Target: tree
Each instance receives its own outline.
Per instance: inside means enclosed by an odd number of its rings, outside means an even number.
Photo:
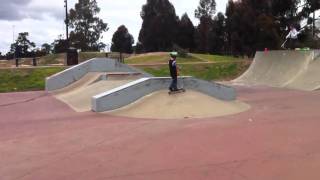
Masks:
[[[301,10],[302,14],[306,17],[309,17],[311,14],[320,9],[320,1],[318,0],[303,0],[304,5],[302,11]]]
[[[244,0],[242,1],[236,1],[238,2],[229,1],[226,12],[227,19],[226,24],[228,43],[229,49],[237,55],[242,55],[253,56],[256,50],[263,50],[264,48],[273,49],[278,49],[280,45],[281,38],[281,34],[285,34],[281,27],[279,21],[287,18],[292,12],[288,13],[288,8],[289,10],[293,7],[289,6],[283,7],[278,7],[278,11],[273,10],[274,2],[279,6],[280,6],[279,1],[268,0],[264,1],[248,0]],[[281,17],[283,14],[284,18]]]
[[[19,33],[17,40],[16,39],[15,43],[11,44],[10,50],[11,54],[15,54],[16,57],[25,57],[30,56],[30,53],[31,49],[35,47],[35,43],[30,41],[28,38],[29,34],[28,32],[21,32],[23,33]]]
[[[181,18],[180,22],[179,20],[178,29],[179,33],[177,35],[177,44],[181,47],[185,49],[194,50],[195,48],[194,36],[195,32],[195,28],[192,22],[188,16],[186,12]]]
[[[212,25],[211,30],[209,33],[209,51],[212,53],[220,54],[224,52],[225,51],[226,43],[226,35],[225,20],[225,16],[220,11],[214,19]]]
[[[208,37],[209,39],[209,33],[211,30],[212,20],[213,16],[215,13],[216,9],[216,5],[215,0],[200,0],[200,1],[199,5],[195,11],[195,17],[199,19],[200,21],[200,23],[197,29],[196,39],[198,39],[197,43],[198,51],[203,52],[208,52],[209,50],[209,42]]]
[[[139,43],[141,43],[143,47],[144,51],[150,52],[153,51],[168,51],[172,49],[172,47],[176,40],[177,30],[179,17],[177,17],[174,6],[167,0],[147,0],[147,2],[142,8],[141,17],[143,20],[142,28],[141,28],[139,36]]]
[[[41,50],[47,54],[50,54],[52,49],[52,46],[50,44],[46,43],[45,43],[41,46]]]
[[[71,45],[83,51],[97,51],[105,47],[105,44],[99,42],[102,37],[102,33],[108,30],[107,23],[104,23],[102,19],[101,19],[96,15],[101,11],[97,4],[96,0],[80,0],[76,3],[75,8],[70,10],[69,21],[70,19],[69,25],[73,30],[70,34],[70,39]]]
[[[111,50],[113,52],[130,53],[132,53],[133,52],[132,45],[134,43],[134,39],[132,35],[129,33],[127,28],[123,25],[121,25],[114,34],[112,39],[112,43]]]
[[[67,40],[63,39],[61,34],[60,36],[59,34],[58,39],[54,40],[54,41],[51,45],[53,49],[53,53],[63,53],[67,52],[68,47],[68,43]]]
[[[214,14],[215,14],[216,10],[216,4],[215,0],[200,0],[200,1],[199,5],[195,11],[195,17],[201,20],[201,18],[205,18],[212,19]]]
[[[298,23],[301,19],[301,15],[302,14],[298,15],[298,7],[301,3],[301,0],[280,0],[282,1],[276,0],[267,0],[271,2],[270,8],[271,14],[271,15],[276,22],[277,22],[279,34],[280,34],[284,35],[286,32],[289,26],[293,24],[300,24]]]
[[[305,4],[304,9],[303,7],[302,13],[304,16],[305,17],[311,20],[312,26],[312,30],[313,30],[312,32],[314,38],[316,31],[316,24],[315,26],[316,19],[315,17],[316,11],[320,9],[320,1],[318,0],[304,0]],[[312,13],[312,18],[310,18],[310,17]]]

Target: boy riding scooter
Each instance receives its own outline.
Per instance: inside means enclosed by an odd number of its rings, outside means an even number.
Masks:
[[[176,60],[178,53],[176,52],[171,52],[170,55],[169,65],[170,75],[172,79],[169,89],[170,90],[169,94],[174,93],[185,92],[185,90],[183,89],[178,89],[177,85],[178,83],[178,70],[179,68],[177,66]]]
[[[286,38],[285,42],[280,46],[285,49],[285,46],[287,42],[288,44],[289,49],[295,49],[297,47],[298,41],[298,37],[302,32],[303,31],[304,31],[307,26],[308,28],[308,23],[307,25],[300,29],[300,31],[296,31],[298,30],[292,25],[290,25],[290,31],[286,37]]]
[[[287,41],[288,39],[289,48],[291,49],[295,49],[296,47],[296,46],[298,39],[298,35],[300,34],[292,24],[290,27],[290,31],[286,37]]]

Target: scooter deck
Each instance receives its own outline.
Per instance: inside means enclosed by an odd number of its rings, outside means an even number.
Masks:
[[[173,91],[169,91],[168,94],[171,95],[181,93],[183,93],[187,91],[184,89],[178,89],[180,90]]]

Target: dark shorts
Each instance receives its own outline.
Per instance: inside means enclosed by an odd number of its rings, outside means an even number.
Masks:
[[[288,45],[287,46],[289,49],[293,49],[298,48],[298,39],[289,39],[288,41]]]

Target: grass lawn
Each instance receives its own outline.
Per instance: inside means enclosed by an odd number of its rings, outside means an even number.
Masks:
[[[170,58],[169,54],[157,54],[153,55],[137,56],[130,57],[126,59],[125,58],[125,63],[128,64],[152,64],[163,63],[167,63]],[[186,58],[180,57],[177,58],[177,62],[181,63],[186,62],[205,62],[205,61],[195,57],[191,56],[189,57],[184,57]]]
[[[197,58],[211,62],[220,62],[224,61],[222,62],[229,61],[235,61],[242,60],[242,59],[231,56],[224,56],[218,55],[202,54],[192,54],[192,56]]]
[[[38,65],[44,65],[59,64],[63,64],[64,62],[65,56],[66,55],[62,53],[60,54],[50,54],[46,56],[40,57],[40,59],[38,61]]]
[[[106,53],[94,52],[80,52],[79,55],[79,63],[82,62],[83,62],[90,59],[95,58],[102,58],[106,57]]]
[[[195,65],[180,65],[181,69],[180,71],[180,75],[187,76],[193,76],[202,79],[210,81],[213,80],[231,80],[237,77],[243,73],[249,67],[249,63],[233,63],[228,63],[207,64]],[[147,67],[141,68],[145,71],[153,75],[158,77],[163,76],[169,76],[169,70],[167,66],[159,66],[155,67]]]
[[[186,76],[193,76],[202,79],[211,81],[212,80],[230,80],[235,78],[242,74],[249,66],[249,62],[238,61],[242,59],[226,56],[225,56],[194,54],[192,56],[184,58],[180,57],[177,58],[178,64],[180,63],[181,70],[180,74]],[[0,92],[30,91],[35,90],[45,90],[45,78],[65,69],[67,67],[47,67],[45,68],[34,68],[0,69]],[[125,62],[128,64],[146,64],[147,66],[140,67],[141,69],[155,76],[169,76],[169,72],[167,64],[169,57],[168,53],[150,53],[152,54],[139,55],[126,58]],[[42,57],[39,64],[43,65],[61,63],[64,57],[64,54],[59,54]],[[95,57],[105,57],[105,53],[96,53],[80,53],[79,58],[80,58],[80,62],[85,59],[89,59]],[[206,64],[184,64],[182,63],[205,62],[213,62],[213,61],[218,63]],[[161,64],[155,66],[151,64]]]
[[[49,68],[31,68],[19,69],[1,69],[0,72],[0,92],[8,92],[23,91],[44,90],[45,88],[45,78],[63,70],[65,69],[62,67],[51,67]]]

